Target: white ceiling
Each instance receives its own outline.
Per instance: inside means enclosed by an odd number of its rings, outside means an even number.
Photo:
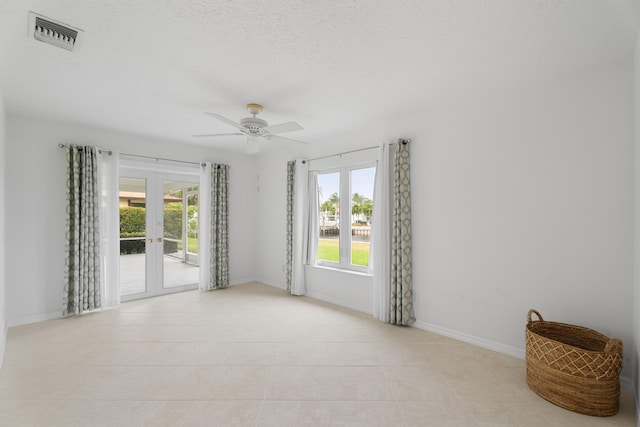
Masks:
[[[248,115],[244,106],[251,101],[265,105],[260,117],[272,124],[293,120],[299,122],[306,130],[285,135],[319,145],[326,138],[417,111],[450,95],[526,82],[631,57],[637,32],[636,0],[215,0],[167,1],[163,0],[1,0],[0,5],[0,79],[7,112],[80,123],[142,135],[243,151],[244,136],[219,139],[193,139],[192,134],[234,132],[233,128],[203,114],[206,110],[237,120]],[[27,35],[28,10],[85,30],[81,47],[73,53],[38,42]]]

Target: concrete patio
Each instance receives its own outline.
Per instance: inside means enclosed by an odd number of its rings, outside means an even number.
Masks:
[[[121,296],[131,295],[145,291],[145,254],[128,254],[126,255],[120,255],[120,290]],[[163,286],[165,289],[194,284],[199,283],[199,266],[188,264],[168,255],[163,255],[163,265],[164,281]]]

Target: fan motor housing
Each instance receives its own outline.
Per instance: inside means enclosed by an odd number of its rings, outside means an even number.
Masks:
[[[240,124],[248,129],[250,133],[256,135],[261,135],[265,132],[261,130],[269,124],[264,120],[254,117],[248,117],[246,118],[240,119]]]

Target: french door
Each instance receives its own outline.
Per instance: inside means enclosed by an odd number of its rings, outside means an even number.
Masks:
[[[120,291],[121,301],[125,301],[185,290],[198,288],[199,278],[198,239],[199,176],[192,174],[182,174],[121,167],[119,179],[120,231]]]

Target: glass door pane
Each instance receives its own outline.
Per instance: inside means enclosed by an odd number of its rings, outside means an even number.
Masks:
[[[187,250],[186,259],[187,263],[194,265],[199,265],[199,259],[198,255],[199,245],[199,190],[192,190],[187,193]]]
[[[197,196],[199,184],[182,180],[172,180],[164,179],[163,184],[163,239],[164,245],[162,266],[163,282],[163,288],[171,288],[199,283],[199,278],[197,234],[198,224]]]
[[[147,180],[143,178],[119,177],[120,239],[120,294],[124,296],[146,292],[146,263],[147,199]]]

